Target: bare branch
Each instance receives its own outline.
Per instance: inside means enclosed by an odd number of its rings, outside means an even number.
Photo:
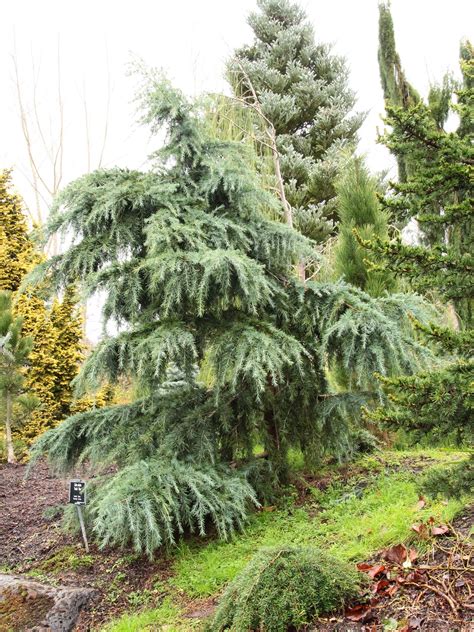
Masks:
[[[85,125],[86,139],[86,146],[87,168],[87,172],[90,172],[91,162],[91,155],[90,136],[89,123],[87,103],[86,95],[85,82],[83,82],[83,104]]]
[[[63,174],[64,139],[64,108],[62,96],[61,85],[60,47],[60,41],[58,35],[57,56],[57,74],[58,78],[57,82],[58,105],[59,109],[59,135],[58,146],[53,165],[53,188],[52,197],[54,197],[58,191],[62,180]]]
[[[242,98],[243,102],[254,109],[265,123],[265,129],[268,139],[273,159],[275,174],[277,180],[279,196],[283,207],[285,220],[287,225],[293,228],[293,216],[291,206],[286,197],[284,182],[281,170],[280,159],[280,155],[277,147],[275,127],[271,121],[267,118],[262,109],[258,96],[251,80],[241,62],[238,58],[234,58],[238,65],[245,80],[247,87],[250,91],[252,96],[252,101]],[[297,264],[298,275],[303,282],[305,281],[305,266],[303,262]]]
[[[108,134],[109,116],[110,110],[111,92],[110,73],[110,69],[108,51],[107,44],[106,47],[106,57],[107,79],[107,97],[106,112],[104,128],[104,132],[102,144],[99,158],[98,167],[99,169],[102,165]]]
[[[39,76],[40,68],[36,73],[36,68],[32,48],[31,50],[31,57],[33,76],[33,108],[35,116],[36,126],[38,130],[43,146],[49,157],[51,161],[52,158],[51,148],[46,141],[46,139],[43,132],[43,128],[40,121],[37,104],[37,84]]]
[[[14,51],[12,58],[14,68],[16,93],[19,108],[21,127],[27,150],[28,157],[33,180],[36,210],[37,214],[37,220],[39,224],[43,224],[43,220],[39,196],[39,181],[50,194],[50,190],[40,173],[33,153],[31,135],[26,112],[24,104],[19,73],[16,45],[16,37],[14,37]]]
[[[248,87],[251,92],[253,101],[249,104],[244,98],[244,102],[253,107],[258,114],[266,122],[266,131],[272,153],[276,178],[278,183],[279,195],[283,206],[286,223],[293,228],[293,220],[291,207],[287,200],[284,185],[280,164],[280,158],[276,142],[276,132],[273,124],[266,116],[263,111],[253,84],[245,70],[240,60],[236,59]]]

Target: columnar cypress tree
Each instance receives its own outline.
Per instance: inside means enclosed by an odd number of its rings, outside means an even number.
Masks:
[[[474,133],[474,118],[472,112],[473,108],[474,78],[473,64],[474,56],[474,47],[470,41],[465,40],[460,43],[460,64],[462,76],[462,84],[457,92],[458,98],[457,109],[460,119],[460,123],[457,132],[460,137],[472,137]]]
[[[381,207],[377,196],[380,192],[380,187],[375,177],[370,175],[362,157],[357,157],[350,162],[336,184],[338,199],[340,222],[333,263],[336,278],[343,277],[348,282],[364,290],[372,296],[381,296],[388,292],[394,292],[396,285],[395,278],[389,269],[372,269],[371,264],[371,254],[357,241],[355,230],[360,238],[367,240],[376,237],[383,241],[388,239],[388,214]]]
[[[379,7],[379,38],[378,59],[381,83],[386,105],[407,108],[419,102],[420,98],[416,90],[406,78],[396,46],[393,21],[389,2],[380,2]],[[405,181],[410,167],[408,157],[396,154],[398,166],[398,175],[401,182]]]
[[[385,99],[388,105],[406,108],[416,104],[420,99],[419,95],[415,89],[406,78],[396,46],[393,20],[391,15],[389,2],[381,2],[379,5],[379,39],[378,58],[381,83]]]
[[[97,469],[113,463],[115,473],[103,477],[91,495],[90,510],[96,535],[103,544],[132,544],[150,554],[163,543],[173,543],[177,533],[189,528],[204,533],[206,521],[212,521],[224,537],[243,521],[269,477],[277,487],[288,475],[287,451],[292,446],[300,448],[308,459],[325,449],[339,449],[346,439],[342,408],[363,398],[359,391],[373,386],[372,372],[414,371],[420,349],[409,332],[409,308],[418,313],[417,305],[393,298],[376,300],[346,284],[302,284],[295,274],[295,265],[312,245],[302,235],[279,222],[268,220],[269,209],[280,210],[274,197],[262,188],[245,144],[213,138],[201,109],[153,74],[144,92],[145,120],[155,132],[166,126],[166,145],[155,154],[151,170],[144,172],[116,169],[96,171],[71,184],[58,199],[48,232],[74,234],[74,246],[43,265],[58,288],[79,278],[86,291],[105,290],[104,318],[118,322],[121,332],[103,339],[86,361],[79,383],[86,385],[107,378],[113,384],[123,373],[135,379],[139,396],[134,402],[77,414],[39,439],[36,454],[47,453],[54,466],[66,471],[85,459]],[[333,398],[324,373],[327,360],[351,367],[351,385],[357,391]],[[266,459],[254,457],[254,447],[257,442],[265,445]]]
[[[341,148],[354,145],[363,116],[350,114],[356,101],[354,94],[348,87],[347,69],[343,59],[333,54],[329,45],[316,43],[313,29],[301,7],[288,0],[257,0],[260,12],[251,14],[248,21],[255,34],[254,44],[238,49],[228,65],[228,75],[236,96],[252,104],[256,96],[263,115],[274,126],[286,196],[293,210],[294,224],[304,235],[323,242],[333,230],[337,216],[334,183],[341,166]]]

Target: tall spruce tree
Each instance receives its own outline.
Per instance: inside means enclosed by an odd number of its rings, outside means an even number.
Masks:
[[[151,554],[160,545],[172,542],[185,528],[203,533],[208,522],[213,522],[222,538],[243,522],[252,503],[288,478],[288,448],[298,447],[309,460],[325,450],[338,454],[346,442],[345,407],[363,400],[362,391],[374,386],[373,371],[385,374],[411,372],[418,366],[421,349],[411,335],[409,313],[419,314],[418,304],[395,298],[374,299],[344,283],[330,284],[300,283],[294,266],[312,245],[300,233],[269,217],[269,209],[279,210],[277,199],[262,187],[246,143],[225,141],[210,134],[208,121],[198,103],[192,104],[160,77],[150,72],[143,94],[144,120],[155,133],[166,127],[165,145],[155,154],[149,171],[101,170],[87,175],[68,186],[57,201],[48,232],[74,235],[74,243],[65,253],[44,263],[37,274],[49,274],[53,287],[65,286],[79,278],[87,292],[105,290],[104,318],[119,324],[119,334],[104,337],[86,361],[78,384],[88,385],[106,377],[112,384],[123,374],[133,377],[139,394],[135,401],[77,414],[41,437],[35,448],[36,454],[47,454],[54,467],[67,471],[86,460],[96,471],[113,464],[95,486],[88,506],[96,536],[102,544],[132,545]],[[325,374],[327,360],[351,367],[351,392],[332,395]],[[255,443],[263,443],[266,458],[255,458]]]
[[[332,261],[335,278],[342,277],[351,284],[362,289],[372,296],[381,296],[396,289],[395,277],[390,269],[373,269],[370,253],[358,242],[356,235],[366,240],[377,238],[383,241],[388,239],[388,213],[382,209],[378,197],[382,189],[376,178],[370,175],[362,157],[357,157],[349,162],[336,184],[340,221],[338,235]]]
[[[317,241],[323,241],[333,232],[337,216],[334,184],[341,167],[342,158],[341,149],[355,145],[363,116],[351,113],[355,103],[355,96],[348,86],[348,73],[344,60],[332,53],[329,45],[315,42],[315,34],[303,10],[296,4],[287,0],[258,0],[259,12],[252,13],[248,20],[255,36],[254,44],[238,49],[228,64],[228,76],[236,96],[254,107],[256,98],[262,115],[273,127],[281,164],[281,172],[287,201],[292,208],[294,226],[305,235]]]
[[[416,289],[454,304],[459,317],[460,332],[433,326],[420,328],[428,338],[442,349],[444,362],[438,370],[384,381],[393,406],[372,413],[372,417],[395,426],[415,430],[421,434],[429,432],[445,437],[449,432],[457,441],[471,443],[474,437],[472,420],[474,408],[473,315],[474,295],[474,228],[472,171],[474,160],[472,125],[468,122],[474,115],[473,96],[474,58],[465,54],[473,48],[464,42],[462,61],[464,82],[456,108],[460,114],[461,124],[457,131],[449,133],[439,128],[428,106],[421,102],[408,109],[388,107],[387,122],[391,129],[384,140],[389,148],[416,161],[417,167],[409,176],[406,182],[394,185],[397,195],[386,200],[386,206],[399,216],[415,217],[424,233],[441,236],[434,245],[412,246],[397,240],[385,244],[378,241],[364,244],[383,259],[380,268],[388,264],[395,273],[405,276]],[[463,465],[459,471],[463,485],[473,485],[474,464],[471,460],[470,468]],[[445,487],[452,492],[456,487],[451,483]]]

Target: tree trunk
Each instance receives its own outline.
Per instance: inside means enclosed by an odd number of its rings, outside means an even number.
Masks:
[[[289,471],[285,446],[283,446],[281,442],[277,425],[274,417],[274,413],[271,409],[265,411],[264,416],[266,429],[265,448],[268,453],[270,461],[271,461],[278,480],[279,484],[286,485],[289,481]]]
[[[14,465],[17,461],[14,452],[13,442],[12,435],[11,427],[12,419],[12,400],[11,393],[8,392],[6,396],[6,418],[5,422],[6,430],[6,438],[7,458],[7,462]]]

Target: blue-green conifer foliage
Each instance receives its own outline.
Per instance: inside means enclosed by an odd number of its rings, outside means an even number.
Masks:
[[[138,394],[134,402],[79,413],[42,437],[35,447],[36,454],[47,454],[55,467],[65,472],[85,461],[96,471],[108,467],[92,488],[88,510],[94,532],[101,544],[132,545],[151,554],[163,544],[173,544],[182,531],[205,532],[211,522],[223,538],[239,527],[270,486],[276,488],[288,478],[288,448],[297,446],[309,460],[329,449],[336,454],[346,442],[344,407],[352,403],[360,405],[364,391],[374,388],[373,371],[385,374],[412,372],[418,364],[420,348],[411,335],[408,313],[419,309],[415,300],[408,308],[402,298],[375,299],[346,284],[301,283],[295,266],[313,245],[305,236],[270,218],[279,202],[261,186],[245,144],[213,138],[199,103],[191,103],[158,74],[150,73],[143,94],[144,120],[155,134],[166,130],[165,144],[152,156],[147,172],[122,169],[99,170],[75,181],[59,195],[48,233],[73,235],[73,243],[64,253],[49,260],[38,272],[49,275],[53,288],[79,280],[85,293],[105,291],[104,319],[117,323],[117,334],[105,335],[83,366],[78,386],[85,389],[105,378],[112,383],[124,374],[134,378]],[[325,375],[330,359],[351,366],[353,392],[332,395]],[[261,444],[266,458],[254,456],[255,446]]]

